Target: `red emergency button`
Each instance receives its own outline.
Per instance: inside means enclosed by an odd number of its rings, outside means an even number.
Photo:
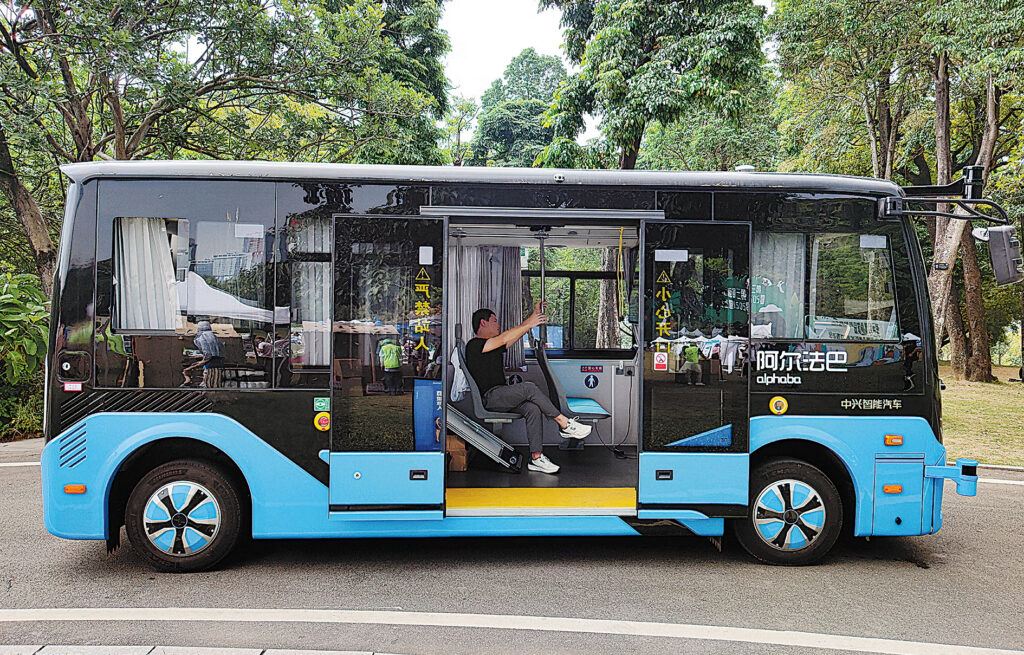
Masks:
[[[314,424],[317,429],[321,431],[326,431],[330,429],[330,412],[319,412],[314,419]]]

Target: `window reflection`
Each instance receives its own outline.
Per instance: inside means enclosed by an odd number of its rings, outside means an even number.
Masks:
[[[339,217],[336,223],[335,314],[334,380],[336,392],[336,422],[332,450],[390,450],[441,449],[440,412],[443,405],[441,388],[442,268],[440,259],[443,231],[441,221],[362,217]]]
[[[97,353],[109,384],[125,387],[269,388],[270,370],[265,344],[273,317],[268,305],[267,260],[271,238],[262,222],[248,220],[237,211],[215,221],[179,218],[117,217],[113,223],[113,314],[97,342]]]

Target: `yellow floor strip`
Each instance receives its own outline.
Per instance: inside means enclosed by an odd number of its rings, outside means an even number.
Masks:
[[[628,488],[449,488],[446,493],[446,508],[451,509],[512,508],[545,508],[562,507],[585,508],[619,508],[636,506],[636,488]]]

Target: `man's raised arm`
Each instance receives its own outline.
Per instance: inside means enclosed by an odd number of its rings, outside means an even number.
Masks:
[[[488,352],[500,348],[502,345],[507,347],[515,343],[531,330],[531,329],[547,322],[548,318],[544,311],[546,302],[542,300],[535,303],[533,312],[520,324],[486,340],[481,352]]]

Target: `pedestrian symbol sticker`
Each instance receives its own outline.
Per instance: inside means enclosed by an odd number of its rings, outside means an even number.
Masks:
[[[595,375],[591,374],[586,376],[584,382],[585,386],[590,389],[593,389],[597,387],[599,383],[599,378]]]
[[[523,380],[522,376],[518,374],[512,374],[508,379],[508,385],[513,385],[521,383]]]
[[[655,371],[668,371],[668,353],[664,352],[655,352],[653,355],[653,367]]]

